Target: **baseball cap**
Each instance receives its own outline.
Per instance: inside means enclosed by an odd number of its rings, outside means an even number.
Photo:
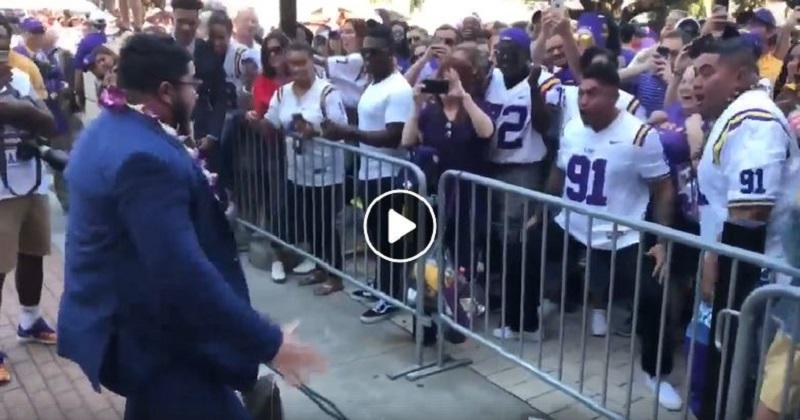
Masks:
[[[516,45],[524,50],[528,50],[532,42],[530,36],[524,30],[517,28],[507,28],[500,33],[499,38],[500,41],[509,41]]]
[[[773,29],[776,25],[776,21],[774,16],[771,11],[765,8],[760,8],[754,11],[753,16],[750,21],[751,22],[756,21],[765,25]]]
[[[22,21],[20,26],[23,31],[27,33],[36,34],[45,34],[45,28],[41,21],[33,17],[29,17]]]

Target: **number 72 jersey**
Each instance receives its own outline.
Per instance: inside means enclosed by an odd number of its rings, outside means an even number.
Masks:
[[[665,160],[662,145],[656,130],[642,122],[626,111],[620,111],[618,116],[606,129],[596,132],[585,126],[580,118],[574,118],[566,124],[557,159],[557,165],[565,174],[563,199],[583,204],[628,220],[643,221],[650,199],[650,183],[668,177],[670,170]],[[591,225],[587,216],[571,211],[567,225],[566,214],[562,211],[554,220],[574,238],[593,249],[610,250],[614,246],[613,237],[617,236],[616,249],[621,249],[639,242],[639,233],[623,226],[618,226],[615,233],[612,222],[593,218]]]
[[[532,127],[531,88],[527,78],[511,88],[506,87],[502,72],[498,69],[494,69],[491,75],[491,79],[486,94],[486,99],[496,128],[491,147],[489,161],[500,164],[509,163],[532,163],[540,161],[545,157],[547,150],[541,134]],[[561,104],[562,87],[559,80],[543,69],[538,80],[539,88],[547,104],[557,107]]]

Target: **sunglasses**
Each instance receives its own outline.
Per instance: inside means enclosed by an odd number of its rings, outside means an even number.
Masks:
[[[419,42],[421,41],[421,37],[417,36],[413,36],[408,38],[410,42]]]

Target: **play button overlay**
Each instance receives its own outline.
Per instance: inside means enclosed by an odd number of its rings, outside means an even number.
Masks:
[[[420,195],[411,191],[398,189],[383,193],[371,202],[366,209],[363,228],[366,242],[370,250],[379,257],[392,263],[405,263],[413,261],[425,255],[433,244],[436,236],[436,219],[431,205]]]
[[[395,211],[394,209],[390,209],[388,213],[388,243],[393,244],[408,234],[416,230],[417,225],[413,222]]]

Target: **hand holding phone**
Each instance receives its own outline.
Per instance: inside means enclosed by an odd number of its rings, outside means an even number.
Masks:
[[[422,80],[422,88],[421,93],[426,94],[440,95],[447,94],[449,90],[449,81],[445,80],[432,79]]]

